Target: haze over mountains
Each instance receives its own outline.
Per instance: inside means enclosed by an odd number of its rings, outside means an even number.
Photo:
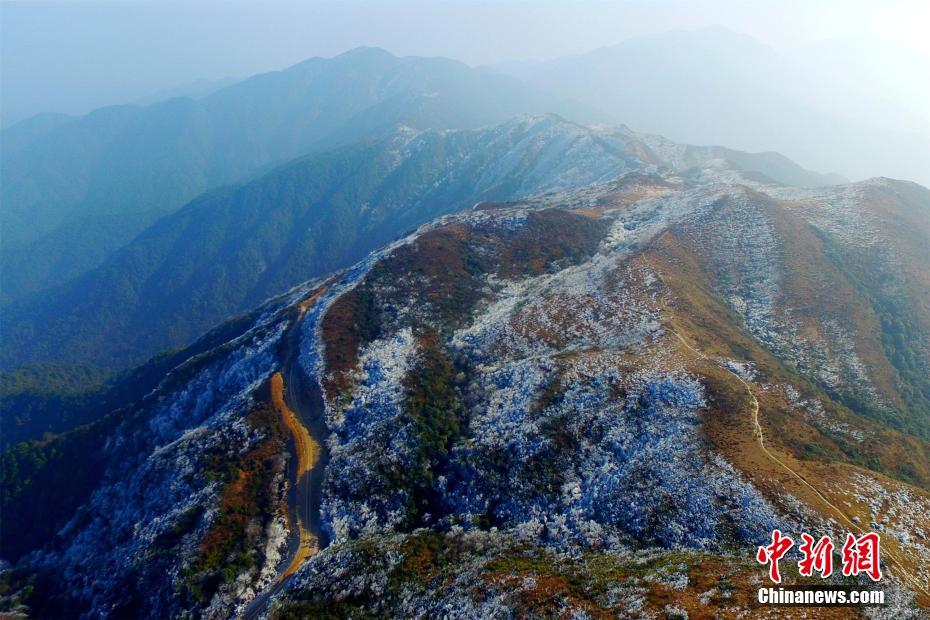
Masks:
[[[758,81],[784,82],[792,68],[780,56],[749,38],[720,28],[643,37],[588,54],[510,69],[520,79],[441,58],[398,58],[378,48],[360,48],[331,59],[314,58],[286,69],[237,81],[186,87],[188,95],[146,105],[112,106],[78,118],[45,113],[2,131],[2,189],[4,334],[0,362],[6,370],[39,364],[4,387],[3,396],[41,409],[34,415],[11,405],[25,431],[35,419],[49,417],[43,392],[49,388],[24,377],[59,376],[51,384],[65,386],[126,369],[166,349],[183,347],[216,324],[310,277],[342,268],[408,229],[481,200],[509,200],[551,189],[574,187],[633,168],[666,167],[683,170],[715,160],[787,185],[810,186],[845,182],[843,176],[812,173],[774,152],[751,154],[722,147],[694,147],[631,131],[619,123],[630,117],[643,127],[664,126],[716,144],[715,132],[739,142],[775,143],[797,133],[777,124],[787,117],[816,124],[800,133],[820,136],[827,149],[840,142],[829,123],[821,123],[784,94],[771,94]],[[581,126],[613,119],[617,125]],[[514,118],[543,113],[559,117]],[[920,156],[893,159],[919,163]]]
[[[306,617],[336,609],[343,616],[417,617],[444,611],[455,617],[514,616],[528,609],[541,616],[594,610],[614,616],[670,608],[723,616],[746,606],[761,574],[753,553],[774,527],[806,531],[854,528],[867,521],[883,534],[884,587],[897,614],[920,614],[930,601],[924,588],[930,557],[920,535],[930,524],[930,385],[924,372],[930,356],[926,269],[930,191],[915,184],[885,179],[810,189],[776,184],[714,158],[698,168],[629,171],[610,180],[506,203],[490,203],[432,221],[335,275],[308,281],[196,345],[144,395],[115,405],[105,417],[71,433],[4,453],[4,545],[19,561],[9,589],[41,617],[105,616]],[[282,421],[295,418],[314,430],[317,477],[291,478],[304,455]]]
[[[639,136],[625,129],[590,129],[553,116],[524,117],[484,130],[417,131],[406,127],[390,137],[302,158],[272,171],[247,184],[211,191],[153,225],[98,267],[70,283],[8,307],[2,361],[8,367],[29,362],[67,361],[116,368],[139,362],[164,349],[184,345],[222,319],[244,311],[310,277],[343,268],[396,236],[437,216],[467,208],[481,200],[503,201],[556,189],[581,186],[647,166],[674,166],[685,170],[718,158],[789,184],[817,185],[832,181],[772,155],[754,155],[718,148],[683,147],[652,136]]]
[[[882,175],[930,184],[930,127],[925,112],[919,113],[910,105],[895,105],[861,79],[876,73],[868,59],[844,54],[851,46],[820,49],[812,46],[790,58],[748,36],[718,26],[692,31],[678,31],[635,37],[611,47],[543,62],[503,64],[497,67],[541,89],[592,104],[608,113],[613,122],[622,122],[637,130],[658,133],[676,141],[697,144],[721,144],[744,150],[775,150],[805,166],[817,170],[838,172],[854,180]],[[887,72],[890,67],[913,81],[913,105],[926,100],[927,66],[899,53],[888,63],[877,65]],[[840,77],[828,73],[850,64]],[[820,55],[833,57],[820,63]],[[864,67],[857,75],[855,65]]]
[[[46,116],[3,131],[14,135],[11,148],[4,147],[0,161],[4,267],[3,301],[8,301],[67,280],[95,266],[159,218],[175,210],[204,190],[245,179],[265,167],[311,152],[389,133],[400,123],[422,128],[472,128],[500,122],[520,113],[560,112],[579,120],[599,120],[595,112],[537,92],[514,79],[445,59],[397,58],[379,49],[358,49],[332,59],[311,59],[286,70],[255,76],[196,100],[177,98],[147,106],[117,106],[98,110],[77,120]]]
[[[610,117],[597,108],[493,72],[438,58],[398,58],[378,49],[360,48],[331,59],[314,58],[287,69],[245,79],[197,98],[180,97],[146,106],[115,106],[78,118],[46,114],[18,124],[2,132],[3,268],[4,336],[0,351],[2,368],[24,370],[5,377],[2,395],[6,419],[17,420],[7,442],[62,430],[88,406],[82,393],[98,387],[101,378],[135,365],[162,351],[185,346],[218,323],[312,276],[343,268],[389,240],[441,214],[455,212],[481,200],[504,201],[553,189],[567,189],[643,167],[699,168],[714,160],[788,185],[811,186],[843,182],[842,176],[811,173],[776,153],[750,154],[722,147],[693,147],[618,126],[584,127],[576,122],[600,122]],[[630,100],[649,97],[647,80]],[[557,117],[515,116],[555,112]],[[590,74],[591,82],[610,83]]]
[[[371,47],[222,85],[200,84],[186,96],[146,105],[114,106],[80,117],[42,114],[1,133],[3,203],[0,508],[0,612],[45,618],[566,617],[731,617],[746,613],[763,573],[754,553],[776,527],[791,533],[881,532],[888,615],[912,618],[930,607],[930,274],[930,190],[910,180],[844,178],[828,152],[864,161],[866,147],[906,168],[920,155],[884,128],[877,132],[829,117],[785,85],[796,70],[752,39],[715,29],[640,38],[595,53],[510,69],[520,78],[442,58],[398,57]],[[825,162],[814,171],[775,151],[779,144]],[[649,132],[653,124],[699,137],[694,144]],[[835,573],[830,585],[864,584]],[[868,617],[869,607],[839,611]]]
[[[416,128],[473,128],[499,123],[517,114],[555,112],[574,122],[610,121],[691,144],[721,144],[748,151],[779,151],[812,169],[858,179],[879,174],[930,183],[930,137],[900,128],[921,123],[865,118],[867,111],[913,120],[915,111],[870,105],[852,86],[838,86],[833,98],[819,94],[823,78],[816,68],[788,59],[750,37],[719,27],[636,37],[612,47],[550,61],[498,66],[523,81],[510,80],[490,71],[440,59],[394,58],[380,50],[362,49],[331,59],[312,59],[285,70],[249,78],[223,87],[222,81],[179,88],[195,99],[177,98],[145,106],[113,106],[78,119],[46,113],[3,130],[2,171],[4,285],[0,299],[4,303],[65,282],[94,267],[152,223],[208,189],[240,181],[267,168],[304,154],[390,133],[400,123]],[[828,106],[841,97],[863,101],[858,116],[846,118]]]

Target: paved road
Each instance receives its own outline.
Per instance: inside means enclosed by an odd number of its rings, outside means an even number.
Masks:
[[[293,493],[289,494],[290,509],[300,522],[319,542],[319,548],[323,548],[329,543],[320,523],[320,510],[323,476],[329,457],[325,441],[328,432],[325,424],[323,399],[319,386],[304,375],[298,360],[301,327],[303,317],[302,312],[290,326],[284,336],[284,348],[281,356],[286,404],[295,414],[300,422],[320,445],[320,454],[315,466],[295,483]],[[281,591],[287,582],[284,572],[291,564],[299,549],[300,537],[295,530],[289,538],[287,551],[279,564],[279,577],[250,603],[239,617],[245,620],[254,620],[264,613],[274,595]],[[296,458],[292,458],[292,476],[296,475]]]

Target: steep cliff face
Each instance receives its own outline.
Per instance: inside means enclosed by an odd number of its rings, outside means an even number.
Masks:
[[[928,604],[930,465],[924,378],[913,369],[927,367],[926,231],[896,223],[930,218],[930,198],[923,188],[887,180],[816,190],[789,189],[712,162],[686,171],[631,172],[606,182],[444,216],[334,276],[305,284],[265,306],[252,327],[230,343],[183,365],[106,435],[106,474],[56,541],[20,564],[40,575],[33,605],[115,617],[127,611],[152,617],[183,614],[299,617],[321,611],[395,616],[725,612],[747,605],[760,575],[753,553],[773,529],[840,534],[865,528],[882,532],[890,598],[899,609]],[[292,449],[268,394],[268,379],[276,370],[320,399],[315,413],[291,395],[290,405],[323,445],[318,482],[302,491],[292,478]],[[293,538],[307,499],[323,547],[288,573],[296,552]]]

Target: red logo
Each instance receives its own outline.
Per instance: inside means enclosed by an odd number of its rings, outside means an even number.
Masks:
[[[842,574],[846,576],[854,576],[864,572],[874,581],[879,581],[882,576],[879,557],[880,551],[880,539],[877,533],[867,533],[858,538],[849,533],[842,549],[842,559],[843,565]]]
[[[867,533],[858,537],[849,533],[841,550],[842,564],[842,575],[847,576],[856,576],[863,572],[874,581],[879,581],[882,576],[880,564],[880,536],[875,533]],[[802,576],[812,576],[816,570],[822,579],[829,577],[833,572],[833,553],[835,546],[830,536],[824,536],[817,540],[806,532],[801,535],[803,542],[798,548],[802,557],[798,562],[799,572]],[[769,576],[772,582],[781,584],[779,562],[794,545],[794,541],[777,529],[772,532],[772,542],[768,545],[758,547],[756,558],[760,564],[769,565]]]
[[[833,558],[832,553],[834,548],[834,544],[829,536],[824,536],[814,545],[814,538],[806,533],[802,534],[803,543],[799,548],[804,557],[798,562],[799,572],[802,576],[811,576],[814,570],[820,573],[821,578],[827,578],[833,573]]]
[[[756,559],[761,564],[770,564],[770,579],[775,583],[781,583],[781,576],[779,570],[778,562],[794,544],[793,540],[789,537],[783,536],[779,529],[772,531],[772,543],[767,546],[758,548]]]

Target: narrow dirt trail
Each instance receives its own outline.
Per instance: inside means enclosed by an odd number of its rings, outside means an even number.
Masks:
[[[841,522],[860,534],[867,533],[865,529],[851,520],[841,509],[834,504],[818,489],[809,482],[801,475],[776,456],[766,447],[762,428],[759,419],[760,406],[749,382],[744,379],[731,369],[704,354],[690,345],[678,332],[673,329],[669,328],[672,334],[689,350],[703,360],[713,364],[735,377],[744,387],[752,402],[752,414],[753,434],[762,452],[813,493],[838,517]],[[900,577],[909,585],[918,592],[930,596],[930,592],[892,555],[888,555],[886,562],[896,568]]]
[[[861,534],[867,531],[856,523],[804,477],[771,452],[766,446],[764,434],[760,422],[760,404],[753,391],[751,384],[727,366],[708,356],[688,343],[683,336],[668,323],[666,327],[682,345],[701,360],[714,365],[730,374],[740,382],[745,389],[752,402],[751,418],[753,429],[753,435],[762,453],[819,498],[838,518],[840,522]],[[888,554],[886,562],[897,569],[898,576],[917,592],[930,597],[930,591],[899,562],[895,556]],[[654,268],[643,254],[644,261],[657,276],[667,289],[672,290],[659,270]]]

